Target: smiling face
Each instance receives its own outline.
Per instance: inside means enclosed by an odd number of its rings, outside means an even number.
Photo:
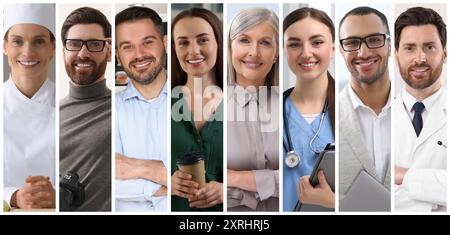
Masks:
[[[50,40],[50,34],[48,29],[42,26],[34,24],[19,24],[11,27],[8,32],[6,39],[4,42],[4,54],[8,57],[8,62],[11,68],[11,72],[14,77],[36,78],[45,79],[49,64],[55,53],[55,42]]]
[[[334,56],[334,47],[331,33],[329,28],[324,24],[311,18],[305,18],[289,26],[284,33],[284,46],[288,64],[291,70],[296,76],[298,78],[306,80],[316,79],[325,73],[326,73],[331,60]]]
[[[353,78],[358,82],[368,84],[372,84],[379,79],[387,75],[388,58],[390,54],[390,42],[388,39],[384,46],[376,49],[369,49],[365,43],[363,42],[359,50],[347,52],[340,47],[340,51],[343,56],[349,70]],[[340,35],[340,39],[344,39],[354,37],[364,38],[370,35],[379,34],[386,34],[387,30],[378,16],[374,14],[370,14],[362,16],[356,15],[351,15],[346,18],[341,26]]]
[[[119,24],[116,28],[116,43],[117,47],[116,54],[125,71],[130,78],[141,84],[148,84],[155,80],[156,78],[164,68],[165,62],[165,48],[166,44],[160,33],[150,19],[141,19],[134,21],[126,22]]]
[[[441,85],[435,81],[437,81],[441,75],[444,63],[446,62],[446,48],[443,48],[440,40],[438,31],[434,25],[428,24],[427,25],[415,26],[407,26],[401,31],[398,51],[396,53],[396,58],[400,73],[403,79],[409,87],[420,90],[421,89],[427,88],[435,84],[436,86]]]
[[[103,76],[105,72],[107,63],[111,58],[110,44],[107,42],[102,51],[98,52],[91,52],[87,49],[86,44],[82,46],[81,51],[69,51],[64,48],[63,50],[65,66],[67,74],[75,84],[82,85],[88,85],[93,83]],[[66,36],[67,39],[92,40],[110,40],[105,37],[102,27],[98,24],[76,24],[69,29]]]
[[[186,72],[189,77],[211,77],[214,73],[214,67],[216,63],[218,46],[213,29],[207,21],[199,17],[188,17],[182,19],[177,22],[173,29],[173,36],[176,55],[179,63],[184,72]]]
[[[242,85],[250,85],[259,86],[263,85],[267,76],[276,60],[278,52],[278,47],[276,39],[277,35],[276,31],[269,22],[265,21],[238,35],[231,43],[231,52],[232,64],[236,72],[236,83]]]

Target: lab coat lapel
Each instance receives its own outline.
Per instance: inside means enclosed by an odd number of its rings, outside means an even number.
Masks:
[[[348,143],[358,159],[361,163],[366,171],[371,175],[378,178],[375,169],[373,160],[370,155],[362,136],[359,121],[357,118],[357,114],[353,108],[351,101],[350,95],[347,90],[347,88],[345,88],[346,99],[341,100],[342,105],[348,109],[344,116],[340,116],[341,122],[341,126],[340,127],[343,133],[342,137],[346,138]]]
[[[421,145],[424,144],[427,139],[446,125],[446,120],[447,122],[446,115],[446,90],[443,90],[435,105],[431,109],[426,121],[420,134],[416,145],[414,151]]]

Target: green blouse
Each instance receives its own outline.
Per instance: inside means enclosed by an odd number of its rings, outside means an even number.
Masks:
[[[172,116],[171,126],[171,176],[178,168],[176,162],[177,158],[189,152],[200,151],[204,154],[205,158],[206,182],[215,181],[223,183],[223,101],[215,112],[200,131],[197,130],[191,113],[187,108],[186,103],[182,97],[171,99],[172,105],[172,115],[175,113],[181,114],[183,120],[174,120],[174,116]],[[171,207],[172,211],[223,211],[223,204],[219,204],[212,207],[203,209],[191,208],[187,199],[172,195],[171,198]],[[185,112],[183,112],[183,106]]]

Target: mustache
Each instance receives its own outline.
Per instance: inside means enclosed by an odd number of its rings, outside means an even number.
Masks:
[[[131,61],[129,64],[130,67],[135,64],[143,61],[149,61],[153,62],[156,61],[156,58],[152,56],[146,56],[138,58],[137,58]]]
[[[431,66],[426,62],[423,62],[419,63],[415,63],[407,68],[410,70],[413,68],[418,67],[424,67],[431,68]]]
[[[77,60],[73,62],[73,64],[84,63],[91,63],[95,65],[96,65],[96,62],[92,60],[88,59],[84,59],[82,60]]]

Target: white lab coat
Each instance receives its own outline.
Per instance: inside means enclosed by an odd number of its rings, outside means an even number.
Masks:
[[[409,169],[404,178],[402,185],[395,185],[395,209],[401,211],[421,211],[446,210],[446,147],[437,144],[440,140],[444,145],[448,145],[446,138],[447,127],[446,102],[446,89],[444,87],[442,92],[429,111],[428,115],[424,122],[423,129],[417,138],[411,120],[404,105],[402,97],[402,92],[407,92],[403,89],[396,98],[393,106],[395,114],[393,126],[395,130],[394,146],[395,150],[394,159],[395,165]]]
[[[55,182],[55,84],[47,79],[35,95],[30,99],[23,95],[16,87],[11,77],[4,84],[4,200],[9,203],[12,195],[16,190],[24,185],[25,179],[29,176],[49,176],[53,185]]]

